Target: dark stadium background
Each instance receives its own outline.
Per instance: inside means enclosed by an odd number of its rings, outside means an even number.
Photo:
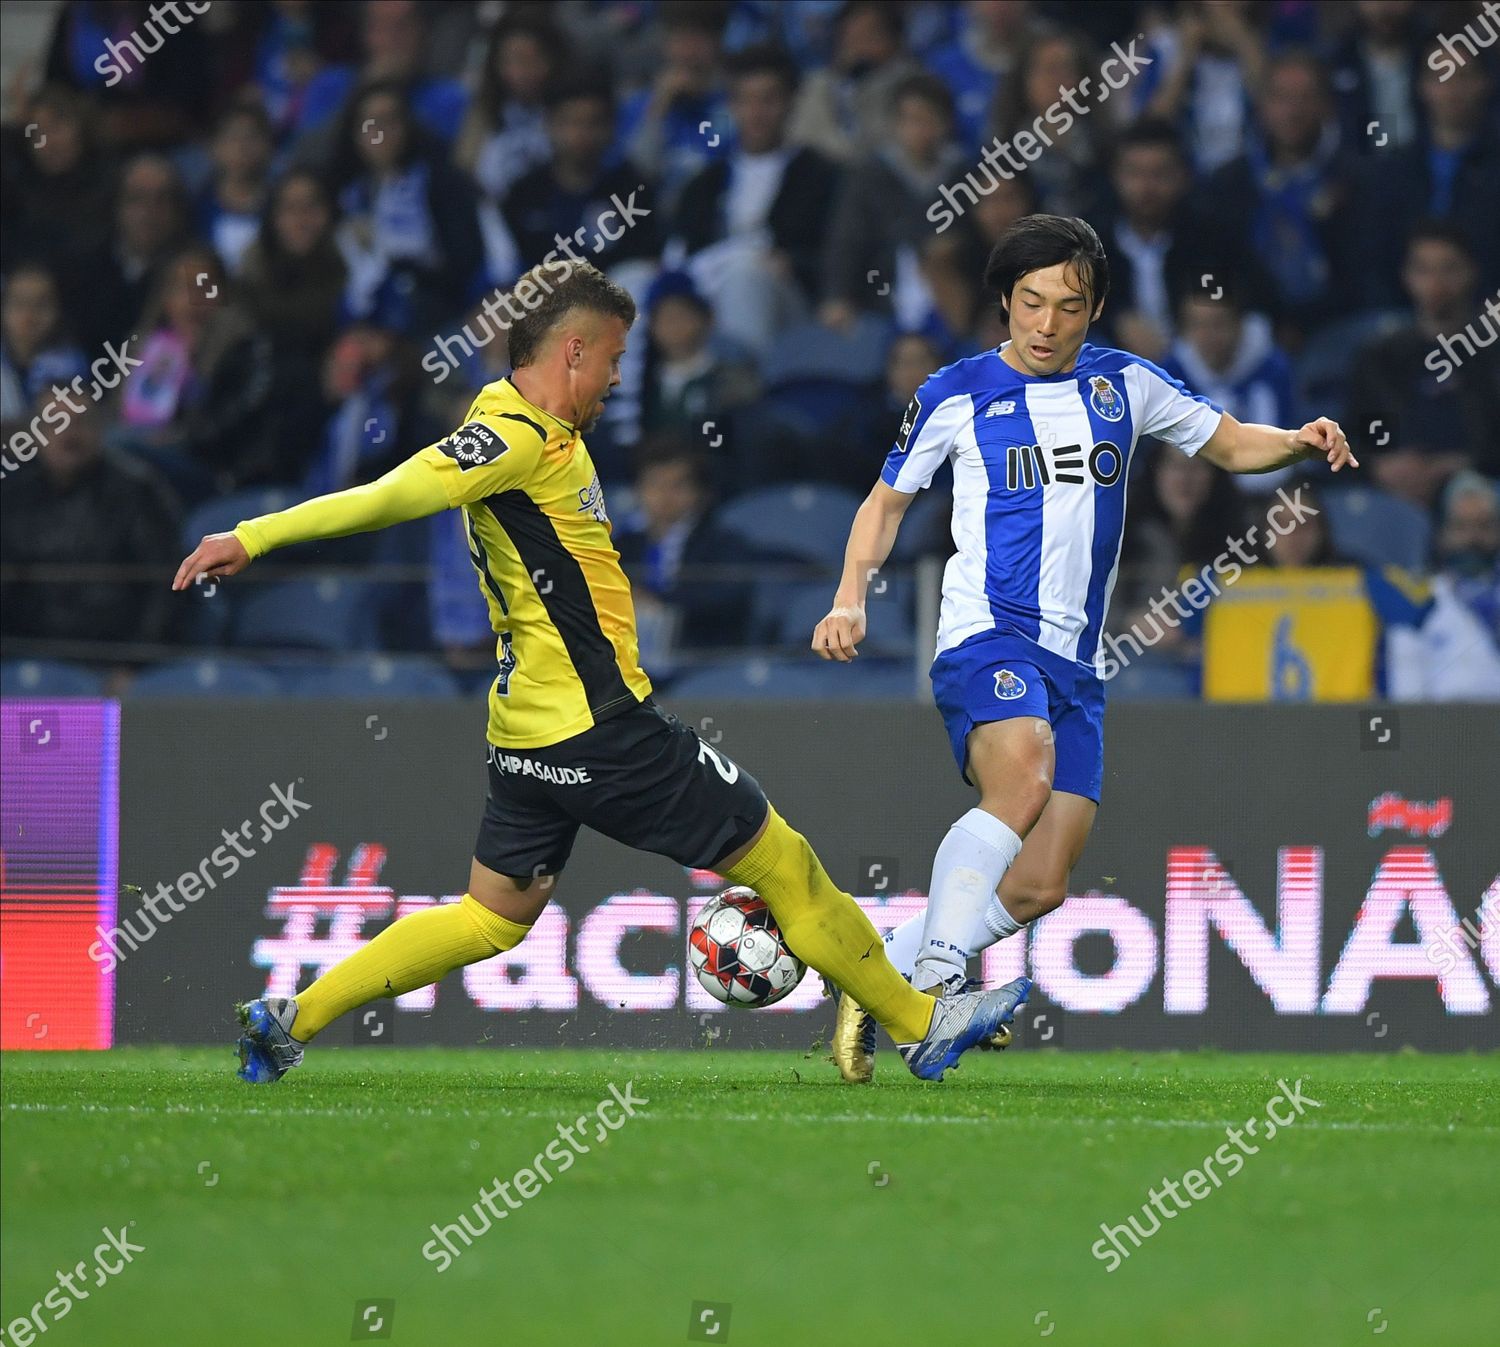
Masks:
[[[563,234],[635,293],[640,309],[624,386],[589,443],[641,609],[643,657],[663,699],[756,773],[857,895],[925,889],[933,844],[964,802],[924,687],[948,517],[942,482],[916,505],[873,599],[869,646],[854,668],[819,665],[805,647],[830,598],[849,518],[876,475],[911,392],[929,371],[1005,338],[976,284],[988,246],[1010,220],[1035,209],[1085,215],[1110,248],[1115,287],[1095,338],[1146,354],[1250,420],[1341,419],[1364,466],[1352,484],[1312,468],[1268,484],[1176,467],[1142,444],[1110,630],[1130,630],[1152,597],[1263,518],[1270,488],[1310,485],[1327,508],[1301,569],[1358,574],[1375,623],[1368,686],[1337,706],[1271,675],[1265,705],[1204,705],[1226,657],[1198,627],[1176,629],[1111,682],[1106,801],[1073,892],[1120,895],[1151,920],[1160,961],[1169,853],[1209,847],[1274,932],[1279,847],[1317,848],[1323,859],[1321,989],[1392,850],[1429,852],[1458,918],[1495,891],[1500,678],[1500,126],[1493,33],[1479,4],[1199,3],[284,3],[221,3],[164,36],[144,3],[5,4],[0,152],[0,639],[4,639],[7,989],[6,1047],[212,1040],[225,999],[258,990],[270,890],[298,882],[309,846],[380,846],[393,893],[439,897],[461,888],[480,804],[483,691],[493,674],[493,637],[452,516],[272,556],[233,582],[174,597],[169,575],[199,537],[310,494],[367,480],[456,425],[475,390],[508,370],[494,299]],[[1358,1011],[1282,1017],[1215,935],[1204,1014],[1166,1014],[1161,971],[1120,1015],[1062,1015],[1068,1043],[1385,1048],[1494,1043],[1493,1014],[1445,1014],[1433,972],[1381,979]],[[295,776],[318,784],[308,816],[102,980],[81,950],[155,885],[197,865],[218,834]],[[453,984],[434,1010],[381,1011],[397,1042],[690,1043],[715,1030],[691,1007],[617,1014],[587,991],[576,1014],[482,1013]],[[1030,164],[939,232],[928,209],[998,140],[1014,146],[1060,94],[1120,50],[1151,59]],[[612,896],[647,889],[681,912],[703,879],[594,840],[581,846],[561,898],[572,927]],[[744,138],[787,149],[763,240],[729,236],[725,167]],[[54,389],[123,347],[148,362],[60,426]],[[795,1013],[737,1021],[727,1042],[805,1043],[823,1023]],[[1436,592],[1472,642],[1458,648],[1391,593]],[[630,973],[662,976],[681,928],[636,942]],[[1107,938],[1077,943],[1081,972],[1109,970]],[[44,792],[55,837],[18,841]],[[1469,959],[1494,1000],[1493,934]],[[60,1007],[44,1040],[30,1023],[39,995]],[[1419,809],[1445,800],[1453,825],[1434,835]],[[1342,652],[1307,652],[1317,676]]]

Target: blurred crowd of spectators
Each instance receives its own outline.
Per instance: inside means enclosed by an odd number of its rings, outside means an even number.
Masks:
[[[301,0],[163,6],[130,0],[70,0],[30,70],[13,80],[0,151],[0,420],[7,460],[0,497],[5,652],[147,659],[206,631],[163,586],[194,522],[274,487],[295,496],[364,482],[457,423],[476,389],[507,372],[504,320],[493,299],[530,265],[574,250],[630,288],[642,310],[619,393],[591,438],[627,567],[675,647],[723,650],[754,641],[755,574],[773,555],[715,521],[722,504],[787,482],[868,491],[911,394],[932,369],[1005,340],[1004,325],[977,285],[986,252],[1010,222],[1036,209],[1086,216],[1106,241],[1115,284],[1094,339],[1135,350],[1245,419],[1293,426],[1318,413],[1341,418],[1364,465],[1360,480],[1431,529],[1426,568],[1500,650],[1500,115],[1494,6],[1389,0],[1178,3],[610,0],[527,3]],[[1178,456],[1139,454],[1116,623],[1168,577],[1216,552],[1287,474],[1237,481]],[[378,627],[382,645],[483,659],[483,613],[456,529],[341,558],[402,565],[401,620]],[[985,174],[982,149],[1046,144],[1022,172]],[[1114,55],[1129,76],[1105,98],[1101,69]],[[946,548],[941,519],[922,544]]]

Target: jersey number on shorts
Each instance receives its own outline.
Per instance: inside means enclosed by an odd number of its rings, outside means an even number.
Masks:
[[[700,740],[699,747],[699,763],[706,763],[711,761],[716,771],[727,784],[732,784],[738,779],[739,770],[736,764],[725,759],[708,744]]]

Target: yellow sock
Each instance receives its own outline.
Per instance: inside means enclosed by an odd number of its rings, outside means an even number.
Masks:
[[[307,1042],[342,1013],[382,996],[393,997],[438,981],[451,970],[514,948],[531,929],[496,914],[466,893],[459,904],[440,904],[406,915],[297,994],[297,1013],[291,1032],[299,1041]]]
[[[792,829],[772,807],[768,827],[751,852],[724,874],[735,883],[753,888],[769,906],[789,947],[809,966],[830,978],[872,1014],[898,1044],[916,1042],[927,1034],[935,1001],[913,989],[888,960],[881,937],[851,896],[836,887],[804,837]]]

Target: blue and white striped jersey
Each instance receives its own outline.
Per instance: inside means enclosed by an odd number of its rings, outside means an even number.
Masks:
[[[1130,457],[1140,436],[1157,437],[1192,455],[1215,433],[1223,409],[1188,390],[1149,361],[1119,350],[1083,344],[1072,372],[1033,377],[1011,368],[995,349],[954,363],[928,377],[910,404],[881,478],[890,488],[914,494],[928,485],[942,460],[952,459],[954,483],[953,537],[958,550],[946,568],[938,645],[939,654],[988,629],[1020,634],[1096,673],[1102,628],[1118,568]]]

